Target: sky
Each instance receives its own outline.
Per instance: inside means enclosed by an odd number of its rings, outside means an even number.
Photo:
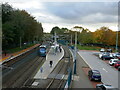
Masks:
[[[108,27],[114,31],[117,31],[118,29],[118,0],[88,0],[71,0],[67,1],[63,0],[49,0],[49,3],[48,0],[0,0],[2,3],[7,2],[14,8],[22,10],[26,10],[27,12],[33,16],[34,16],[37,21],[41,22],[44,30],[44,32],[50,32],[53,27],[57,26],[61,28],[63,28],[61,27],[67,28],[71,30],[72,29],[73,31],[73,27],[76,26],[81,26],[85,28],[87,28],[91,31],[96,31],[94,30],[98,29],[103,26],[107,26]]]

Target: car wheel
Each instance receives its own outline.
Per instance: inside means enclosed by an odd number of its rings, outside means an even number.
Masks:
[[[106,60],[104,57],[103,60]]]
[[[101,82],[101,79],[98,81]]]
[[[101,59],[103,60],[103,56]]]
[[[118,71],[120,71],[120,65],[118,68]]]

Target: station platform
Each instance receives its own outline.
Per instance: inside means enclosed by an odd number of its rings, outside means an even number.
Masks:
[[[1,59],[0,57],[0,64],[1,64],[6,61],[8,61],[22,54],[24,54],[24,53],[29,51],[36,47],[40,46],[40,44],[35,44],[35,45],[30,47],[17,52],[13,53],[9,53],[9,55],[7,52],[6,57],[4,54],[0,55]]]
[[[61,46],[62,51],[60,52],[56,52],[54,55],[54,53],[52,49],[53,48],[51,48],[46,56],[46,60],[38,71],[36,75],[35,74],[34,79],[47,79],[49,75],[54,69],[58,63],[63,57],[64,55],[64,51],[62,47]],[[50,67],[49,62],[52,61],[53,61],[53,63],[52,67]],[[41,73],[41,69],[42,67],[42,71]]]

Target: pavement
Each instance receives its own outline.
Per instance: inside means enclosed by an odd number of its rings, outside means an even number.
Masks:
[[[34,79],[47,79],[49,75],[54,69],[58,63],[63,57],[64,55],[64,51],[62,47],[62,52],[59,52],[58,50],[58,52],[54,54],[52,47],[46,56],[46,60],[40,68],[36,75],[35,74]],[[53,64],[51,68],[49,64],[51,60],[52,62],[53,60]],[[42,68],[42,72],[41,70]]]
[[[79,55],[77,53],[77,59],[76,64],[77,62],[76,69],[77,73],[76,74],[72,74],[74,75],[73,78],[77,77],[77,81],[76,79],[73,79],[71,86],[71,88],[80,88],[78,89],[82,88],[86,89],[84,88],[93,88],[93,86],[88,77],[84,71],[83,68],[85,67],[89,67]],[[71,50],[70,50],[73,57],[74,57],[73,51]],[[74,60],[73,59],[73,61],[74,61]]]
[[[0,59],[0,64],[1,64],[6,61],[10,60],[28,51],[29,51],[34,48],[40,45],[41,44],[37,44],[33,46],[22,50],[14,53],[10,53],[6,54],[6,57],[4,54],[0,55],[0,57],[3,57],[1,58]]]
[[[111,84],[113,87],[118,88],[119,85],[120,87],[120,85],[117,84],[119,84],[118,81],[119,77],[118,79],[119,76],[118,75],[120,75],[119,73],[120,73],[120,72],[118,72],[115,68],[112,67],[108,64],[103,61],[96,56],[92,54],[97,53],[97,52],[92,51],[94,52],[88,51],[81,51],[81,49],[78,53],[89,66],[91,69],[95,69],[99,70],[102,76],[102,82],[105,84]]]

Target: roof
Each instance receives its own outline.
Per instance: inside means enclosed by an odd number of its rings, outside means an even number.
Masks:
[[[101,73],[97,70],[92,70],[92,72],[99,73]]]
[[[46,49],[46,45],[42,45],[39,47],[45,47]]]

